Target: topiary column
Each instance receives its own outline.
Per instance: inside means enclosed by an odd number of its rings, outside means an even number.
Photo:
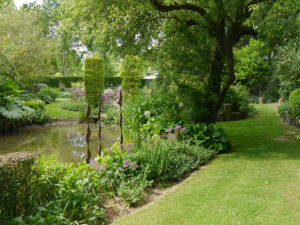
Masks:
[[[86,162],[89,163],[91,154],[90,152],[89,145],[90,127],[89,129],[90,111],[90,106],[98,106],[98,121],[99,119],[98,134],[99,141],[98,152],[100,156],[102,150],[101,141],[101,97],[103,93],[104,89],[104,63],[102,57],[90,57],[85,59],[84,70],[84,79],[86,99],[87,103],[88,103],[86,116],[87,120],[87,126],[86,139],[88,147],[86,157]]]
[[[126,94],[126,96],[131,95],[133,95],[137,93],[139,88],[141,84],[141,73],[140,66],[141,62],[140,61],[140,57],[128,55],[123,58],[121,68],[121,72],[120,74],[122,78],[122,90],[124,90]]]

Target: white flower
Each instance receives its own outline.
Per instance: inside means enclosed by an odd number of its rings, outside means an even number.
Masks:
[[[144,114],[147,118],[150,117],[151,113],[150,111],[145,111]]]
[[[183,102],[179,103],[179,107],[181,108],[185,105],[182,103]]]

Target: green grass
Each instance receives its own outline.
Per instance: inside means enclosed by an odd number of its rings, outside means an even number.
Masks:
[[[69,101],[70,99],[61,98],[57,98],[56,101],[50,104],[46,105],[46,109],[48,113],[49,113],[51,117],[71,118],[75,118],[79,117],[80,113],[78,112],[66,110],[61,109],[60,105],[65,101]]]
[[[170,224],[191,225],[205,224],[210,225],[236,224],[249,225],[263,224],[267,225],[279,225],[300,224],[300,143],[295,137],[300,132],[294,128],[290,128],[280,123],[276,113],[276,105],[257,105],[258,113],[255,117],[240,121],[220,123],[225,129],[230,138],[233,145],[231,152],[220,155],[207,166],[201,170],[174,191],[169,193],[160,199],[137,212],[119,219],[115,224],[141,225],[151,224],[156,225],[166,225]]]

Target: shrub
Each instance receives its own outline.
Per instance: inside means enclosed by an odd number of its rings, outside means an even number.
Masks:
[[[148,94],[144,92],[136,95],[132,98],[126,101],[124,107],[124,114],[125,126],[127,134],[130,135],[135,133],[148,134],[152,135],[156,134],[160,134],[168,128],[173,126],[180,121],[180,106],[176,101],[176,97],[173,93],[169,92],[165,94],[158,92]]]
[[[139,58],[140,57],[127,55],[128,56],[125,56],[122,62],[121,68],[121,72],[120,74],[123,79],[122,82],[122,88],[125,92],[126,94],[131,95],[136,94],[141,84],[141,78],[140,63],[141,63]]]
[[[250,104],[250,96],[248,92],[244,86],[238,85],[236,86],[231,86],[225,98],[224,103],[224,104],[228,103],[232,105],[232,111],[235,112],[249,111],[253,110],[253,109]]]
[[[203,146],[203,147],[216,150],[217,152],[222,151],[226,151],[230,149],[231,145],[226,135],[225,134],[224,129],[219,127],[215,124],[192,124],[190,125],[186,125],[187,130],[184,135],[185,139],[189,139],[192,144],[195,144]]]
[[[285,102],[281,104],[278,108],[278,112],[280,115],[280,117],[285,117],[286,115],[287,114],[291,116],[292,114],[292,110],[291,106],[289,102]]]
[[[290,97],[289,95],[289,100],[292,112],[292,115],[295,119],[298,116],[300,116],[300,88],[297,89],[291,92]]]
[[[112,106],[108,108],[105,113],[102,119],[102,122],[106,125],[114,125],[118,124],[119,118],[119,109],[115,107]]]
[[[34,156],[30,153],[23,153],[18,152],[9,154],[0,156],[0,224],[6,224],[6,222],[14,217],[16,217],[30,214],[32,211],[34,206],[39,203],[38,195],[35,192],[35,188],[31,178],[37,175],[36,171],[32,168],[34,164]]]
[[[42,124],[49,121],[50,119],[50,117],[48,113],[46,112],[45,105],[44,101],[41,100],[33,101],[34,100],[30,101],[23,102],[24,106],[26,106],[26,107],[24,107],[23,119],[28,121],[29,122],[37,123],[38,124]],[[31,109],[25,108],[27,107],[28,107]]]
[[[87,58],[85,59],[84,72],[84,77],[86,100],[90,104],[95,106],[98,105],[100,97],[102,94],[104,90],[104,72],[103,59],[99,57],[93,57],[91,58]]]
[[[59,89],[49,88],[45,88],[41,89],[38,93],[37,96],[47,104],[51,103],[51,102],[55,101],[55,100],[58,96],[59,91],[57,90]]]

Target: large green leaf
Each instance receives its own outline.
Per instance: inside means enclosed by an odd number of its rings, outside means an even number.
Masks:
[[[5,106],[1,106],[0,109],[0,114],[4,117],[8,119],[18,119],[22,118],[23,112],[21,108],[17,105],[12,103],[10,103]]]

